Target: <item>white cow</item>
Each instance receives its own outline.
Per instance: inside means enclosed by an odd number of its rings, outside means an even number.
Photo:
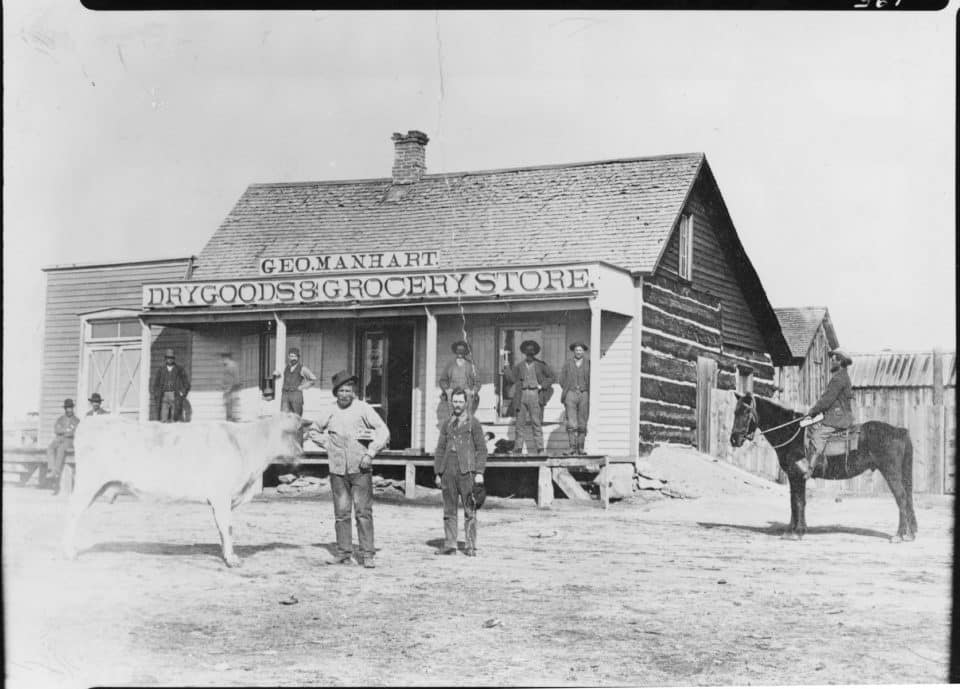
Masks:
[[[78,426],[75,438],[76,479],[68,510],[63,546],[67,557],[76,557],[75,537],[80,516],[110,484],[121,484],[133,492],[209,503],[220,535],[224,560],[229,567],[240,563],[232,547],[231,511],[252,499],[263,471],[274,460],[294,461],[303,455],[300,440],[300,426],[309,424],[290,412],[249,423],[207,422],[179,423],[139,422],[110,415],[89,417]]]

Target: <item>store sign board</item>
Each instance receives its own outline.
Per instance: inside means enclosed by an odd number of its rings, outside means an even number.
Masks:
[[[419,270],[435,268],[438,264],[440,254],[436,251],[389,252],[317,255],[305,255],[263,258],[259,264],[260,275],[269,276],[304,274],[320,274],[329,272],[350,271],[360,270],[365,271],[413,269]]]
[[[418,298],[436,299],[499,296],[508,297],[559,294],[595,289],[596,277],[595,268],[588,266],[562,266],[511,270],[487,270],[455,272],[344,275],[316,278],[257,279],[242,281],[184,282],[143,285],[143,308],[161,308],[239,306],[308,305],[399,300]]]

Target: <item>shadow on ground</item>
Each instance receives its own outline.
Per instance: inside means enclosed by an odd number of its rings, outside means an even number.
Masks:
[[[844,534],[877,538],[886,540],[890,540],[890,534],[870,529],[843,526],[834,524],[834,525],[807,527],[806,536],[833,534]],[[736,524],[701,522],[697,522],[698,526],[708,529],[719,528],[745,531],[778,537],[788,530],[788,524],[777,522],[768,522],[768,526],[764,527]]]
[[[175,544],[155,542],[114,541],[97,544],[80,552],[80,555],[99,553],[134,553],[148,555],[169,555],[178,556],[202,554],[222,557],[222,547],[218,544]],[[239,557],[251,556],[261,552],[285,549],[297,549],[301,546],[275,542],[261,545],[235,545],[234,550]]]

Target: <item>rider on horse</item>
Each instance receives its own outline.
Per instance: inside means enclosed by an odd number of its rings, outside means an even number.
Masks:
[[[831,364],[830,368],[833,375],[820,399],[810,409],[807,416],[814,417],[820,413],[824,414],[823,422],[810,425],[807,429],[807,459],[808,467],[805,472],[806,479],[811,476],[825,448],[829,436],[839,430],[849,428],[854,422],[852,407],[853,395],[851,381],[846,369],[854,362],[842,349],[834,349],[829,352]]]

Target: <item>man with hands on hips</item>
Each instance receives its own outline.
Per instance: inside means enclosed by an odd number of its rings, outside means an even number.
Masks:
[[[381,417],[369,404],[356,398],[357,377],[344,370],[333,376],[332,390],[338,402],[306,432],[308,437],[328,452],[330,482],[333,495],[337,549],[334,564],[349,564],[353,555],[351,511],[355,511],[360,550],[359,563],[368,568],[374,567],[374,532],[372,512],[373,487],[372,482],[373,457],[388,444],[390,436],[388,428]],[[368,447],[360,442],[369,440]]]
[[[450,395],[451,417],[442,424],[434,459],[437,486],[442,489],[443,501],[444,543],[436,555],[454,555],[457,551],[458,519],[458,503],[464,507],[465,555],[476,556],[476,506],[473,499],[474,483],[482,484],[487,453],[486,440],[481,424],[472,414],[467,412],[467,396],[463,388],[455,388]]]

